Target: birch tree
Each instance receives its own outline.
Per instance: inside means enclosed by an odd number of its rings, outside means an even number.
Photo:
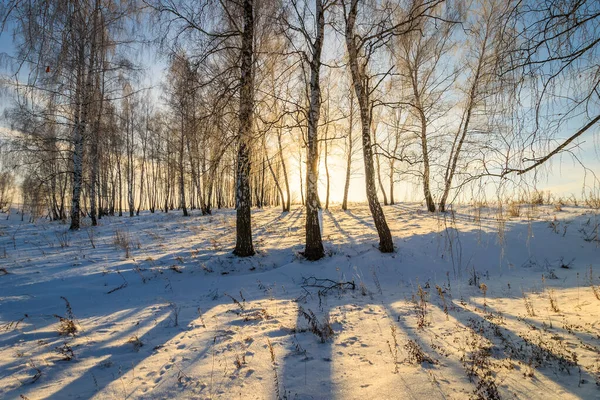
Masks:
[[[289,18],[286,22],[287,27],[293,32],[297,32],[304,44],[298,46],[303,60],[308,66],[309,73],[307,118],[306,181],[306,194],[305,249],[303,253],[304,257],[312,261],[320,260],[324,255],[319,217],[318,173],[319,159],[319,140],[318,131],[322,105],[321,90],[321,81],[322,53],[325,36],[325,14],[327,10],[334,3],[330,1],[315,0],[314,7],[307,2],[301,3],[292,2],[288,15],[294,19]]]
[[[443,192],[439,201],[439,208],[441,212],[445,211],[447,202],[463,153],[463,149],[469,139],[475,132],[485,130],[485,128],[477,127],[478,112],[486,114],[493,114],[495,109],[490,103],[495,98],[494,94],[502,90],[497,83],[498,67],[501,62],[499,58],[502,41],[502,27],[506,13],[506,2],[491,0],[484,0],[475,3],[467,22],[466,48],[464,72],[466,83],[460,90],[463,99],[460,105],[462,110],[459,124],[455,131],[445,167],[443,186]],[[486,144],[473,138],[474,145],[481,143],[482,147]],[[483,119],[487,119],[488,115],[483,115]]]

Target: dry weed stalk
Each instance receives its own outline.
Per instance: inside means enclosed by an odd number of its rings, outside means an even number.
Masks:
[[[398,349],[397,330],[396,326],[392,324],[390,324],[391,333],[393,341],[393,346],[388,339],[388,342],[387,340],[388,348],[389,350],[393,360],[394,366],[394,371],[393,371],[396,375],[399,371],[398,354]]]
[[[417,327],[421,329],[429,325],[430,324],[427,318],[427,294],[420,285],[418,285],[417,298],[413,295],[413,300],[415,313],[417,318]]]
[[[524,302],[527,314],[531,317],[535,317],[536,316],[535,311],[533,307],[533,304],[524,291],[522,291],[522,295]]]
[[[77,333],[78,329],[75,322],[75,318],[73,313],[72,308],[68,300],[63,296],[60,297],[65,301],[66,311],[66,316],[64,317],[54,314],[54,317],[59,319],[59,325],[57,329],[59,335],[64,336],[69,336],[67,335],[73,336]]]

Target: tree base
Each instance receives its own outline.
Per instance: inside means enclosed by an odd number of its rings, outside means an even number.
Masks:
[[[379,248],[380,252],[383,253],[392,253],[395,251],[394,248],[393,243],[391,244],[382,244],[380,241]]]
[[[303,257],[309,261],[317,261],[323,258],[324,258],[325,254],[323,249],[321,247],[320,251],[319,249],[315,249],[305,250],[304,252],[300,252],[300,253]]]
[[[235,248],[232,253],[236,256],[239,257],[250,257],[255,255],[255,252],[253,248],[245,249],[241,249]]]

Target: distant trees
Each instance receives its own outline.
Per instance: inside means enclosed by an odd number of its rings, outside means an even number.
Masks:
[[[7,145],[0,140],[0,212],[8,209],[12,203],[14,195],[15,177],[9,161],[10,157],[7,151]]]
[[[64,1],[9,2],[2,11],[4,20],[12,21],[17,39],[15,61],[28,75],[25,81],[18,74],[11,85],[17,100],[15,107],[8,112],[13,125],[23,136],[24,141],[17,143],[17,147],[27,156],[31,179],[40,179],[38,185],[45,186],[49,185],[53,218],[65,218],[65,187],[68,182],[71,188],[70,229],[79,229],[82,211],[82,194],[87,191],[84,180],[84,160],[87,152],[92,162],[92,205],[95,224],[98,169],[98,138],[105,94],[106,79],[120,71],[128,70],[129,63],[107,58],[107,53],[115,47],[114,36],[121,29],[124,16],[129,15],[128,5],[105,0],[97,0],[90,2]],[[67,182],[59,176],[67,172],[71,175]],[[68,170],[61,164],[70,159]]]
[[[344,152],[346,161],[345,170],[344,188],[341,207],[345,212],[348,208],[348,197],[351,177],[353,172],[353,161],[358,145],[358,136],[354,134],[354,122],[356,119],[356,114],[355,97],[351,88],[350,87],[348,99],[347,113],[348,125],[345,143],[345,148]]]
[[[193,164],[193,156],[191,151],[191,144],[193,136],[196,132],[197,128],[197,108],[196,104],[197,98],[197,88],[199,84],[199,80],[196,76],[196,72],[186,54],[181,52],[172,54],[171,59],[171,63],[167,77],[166,88],[167,101],[173,113],[173,117],[171,127],[178,127],[172,131],[178,132],[178,158],[177,162],[178,166],[179,182],[179,208],[181,208],[184,216],[188,216],[185,193],[186,193],[186,150]],[[193,179],[197,187],[197,171],[190,163],[190,168],[192,172]]]

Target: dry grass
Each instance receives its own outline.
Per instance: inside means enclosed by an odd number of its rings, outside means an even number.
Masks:
[[[548,291],[549,299],[552,311],[556,312],[554,313],[559,313],[560,311],[554,290],[552,289],[551,289]]]
[[[524,291],[523,290],[522,295],[527,314],[531,317],[535,317],[536,315],[533,305],[532,301],[530,300]]]
[[[305,310],[299,305],[298,311],[299,315],[303,316],[307,320],[309,327],[310,332],[314,334],[319,337],[321,342],[324,343],[334,336],[334,332],[332,327],[328,316],[326,316],[320,321],[311,309]]]
[[[134,350],[134,351],[138,352],[144,344],[143,343],[136,334],[135,336],[131,336],[128,340],[127,343],[132,345]]]
[[[589,273],[589,283],[592,290],[597,300],[600,300],[600,286],[594,284],[593,269],[591,265],[590,264]]]
[[[427,294],[420,285],[418,285],[417,296],[413,295],[412,298],[414,309],[417,319],[417,327],[420,329],[430,325],[430,323],[427,318],[428,311],[427,310]]]
[[[585,196],[585,197],[584,201],[587,207],[588,207],[592,208],[596,210],[600,209],[600,195],[596,194],[591,191]]]
[[[398,352],[398,348],[397,329],[395,325],[394,324],[390,324],[391,334],[393,342],[393,345],[389,340],[387,341],[388,347],[388,348],[392,357],[394,365],[394,372],[396,375],[399,371]]]
[[[130,236],[128,232],[118,229],[114,231],[113,243],[116,248],[121,249],[125,252],[125,258],[129,258],[131,250],[132,245]]]
[[[404,345],[404,348],[407,352],[408,357],[407,360],[410,364],[420,364],[427,363],[433,365],[437,364],[437,361],[427,355],[416,341],[411,339]]]
[[[521,216],[521,205],[520,203],[515,201],[511,201],[508,205],[507,212],[510,217],[516,218]]]

